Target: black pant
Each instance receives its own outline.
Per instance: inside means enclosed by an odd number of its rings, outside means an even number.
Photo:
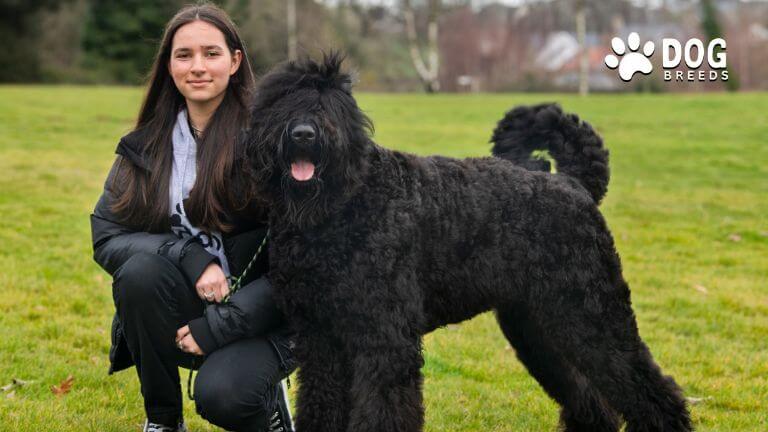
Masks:
[[[194,395],[198,413],[211,423],[229,430],[244,431],[262,431],[267,428],[270,415],[274,411],[278,382],[285,377],[279,358],[269,341],[262,337],[239,340],[202,357],[197,357],[180,351],[175,344],[176,331],[192,319],[202,315],[204,305],[178,268],[170,261],[159,255],[140,253],[130,258],[114,275],[113,296],[126,341],[135,363],[140,382],[147,417],[151,422],[174,425],[182,416],[182,397],[178,366],[199,368],[194,387]]]

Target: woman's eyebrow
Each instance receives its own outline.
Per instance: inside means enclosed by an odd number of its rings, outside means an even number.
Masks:
[[[217,49],[222,50],[221,46],[215,45],[204,45],[200,47],[204,50],[213,49]],[[173,52],[175,53],[180,52],[191,51],[191,49],[187,47],[178,47],[180,48],[176,48]]]

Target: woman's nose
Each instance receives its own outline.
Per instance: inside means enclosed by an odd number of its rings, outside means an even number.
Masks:
[[[195,55],[193,58],[191,70],[194,73],[201,73],[205,71],[205,67],[204,60],[202,55]]]

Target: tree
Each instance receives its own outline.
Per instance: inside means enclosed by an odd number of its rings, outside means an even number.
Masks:
[[[85,26],[83,40],[86,68],[101,70],[108,80],[125,84],[139,84],[149,71],[153,58],[163,34],[165,24],[182,5],[181,0],[100,0],[92,2]]]
[[[717,38],[722,38],[722,31],[719,23],[716,9],[711,0],[700,0],[700,4],[702,16],[702,30],[707,36],[709,40],[713,40]],[[734,71],[730,67],[726,67],[729,77],[728,81],[725,81],[726,88],[730,91],[737,91],[739,88],[739,81]]]
[[[586,0],[577,0],[576,5],[576,24],[577,38],[580,50],[579,57],[579,94],[583,96],[588,94],[589,90],[589,52],[586,43]]]
[[[288,60],[296,60],[298,55],[297,50],[298,41],[296,27],[297,29],[296,6],[296,0],[288,0],[286,3],[287,6],[286,11],[288,38],[287,44],[288,52]]]
[[[58,0],[27,0],[23,1],[11,0],[0,0],[0,39],[4,44],[4,52],[0,59],[0,82],[31,82],[41,80],[40,60],[37,55],[36,45],[38,41],[39,29],[39,23],[35,16],[44,9],[58,7],[64,1]]]
[[[403,0],[403,12],[405,20],[406,32],[409,44],[409,49],[414,66],[425,88],[426,92],[431,93],[439,91],[439,85],[438,74],[439,70],[438,41],[438,24],[437,20],[440,6],[440,0],[429,0],[427,5],[428,23],[428,33],[427,54],[428,64],[424,61],[418,45],[415,14],[411,4],[410,0]]]

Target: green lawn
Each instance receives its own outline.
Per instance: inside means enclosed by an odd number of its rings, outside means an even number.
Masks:
[[[489,134],[503,111],[516,104],[555,100],[590,121],[602,134],[611,152],[612,180],[602,209],[616,238],[643,337],[666,373],[673,374],[689,396],[703,399],[691,408],[700,431],[764,431],[768,426],[768,201],[768,98],[765,94],[661,95],[601,95],[582,98],[569,95],[362,95],[359,102],[375,122],[379,144],[422,154],[487,155]],[[107,377],[108,330],[113,310],[109,277],[92,261],[88,216],[97,199],[119,137],[129,130],[142,98],[140,89],[107,87],[0,87],[0,368],[0,387],[17,378],[34,382],[0,395],[0,430],[27,431],[138,430],[143,417],[137,379],[133,370]],[[438,331],[425,339],[427,431],[552,431],[556,429],[557,409],[522,367],[500,333],[491,314],[486,314],[462,325]],[[71,374],[75,378],[72,392],[58,398],[49,389]],[[192,403],[187,403],[187,418],[195,431],[215,430],[195,415]]]

